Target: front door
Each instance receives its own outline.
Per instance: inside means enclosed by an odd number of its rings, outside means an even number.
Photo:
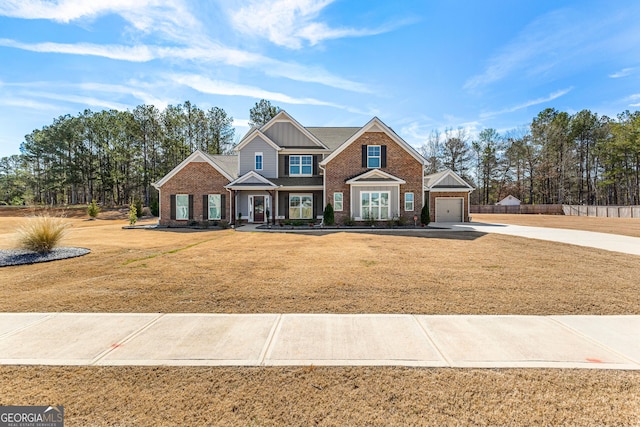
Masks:
[[[260,223],[264,222],[265,216],[264,218],[265,208],[265,196],[253,196],[254,203],[253,204],[253,218],[254,222]]]

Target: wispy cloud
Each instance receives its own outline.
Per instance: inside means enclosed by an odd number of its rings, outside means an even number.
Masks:
[[[151,34],[169,42],[160,44],[138,43],[133,45],[82,43],[57,43],[53,42],[27,43],[5,38],[0,40],[0,45],[34,52],[94,56],[129,62],[147,62],[155,60],[186,61],[199,65],[213,63],[260,71],[270,76],[281,77],[297,81],[319,84],[352,92],[369,93],[374,92],[366,84],[342,78],[318,66],[308,66],[289,61],[282,61],[244,50],[231,48],[209,38],[201,23],[189,11],[186,4],[181,0],[94,0],[90,1],[74,0],[45,1],[41,0],[9,0],[0,4],[0,15],[28,19],[47,19],[65,23],[81,19],[91,19],[108,14],[117,14],[130,24],[136,34]]]
[[[608,77],[616,79],[616,78],[620,78],[629,76],[630,75],[634,72],[635,68],[629,67],[628,68],[624,68],[618,71],[608,75]]]
[[[93,97],[76,95],[47,92],[40,92],[26,91],[22,93],[26,96],[38,99],[42,98],[56,100],[68,103],[78,104],[84,106],[89,106],[119,110],[126,110],[132,106],[129,105]]]
[[[258,99],[268,99],[273,101],[291,104],[300,104],[307,105],[326,106],[338,108],[345,108],[340,105],[311,98],[297,98],[281,93],[269,91],[257,87],[238,84],[231,82],[218,80],[214,80],[195,74],[172,74],[168,76],[170,80],[179,84],[184,85],[203,93],[228,96],[240,96]]]
[[[259,69],[269,76],[282,77],[297,81],[319,84],[353,92],[371,93],[372,89],[365,84],[342,78],[329,72],[321,67],[314,66],[310,67],[291,62],[286,62],[273,59],[257,54],[225,47],[212,41],[205,47],[169,47],[146,45],[127,46],[119,45],[102,45],[87,43],[77,43],[73,44],[48,42],[28,44],[9,39],[0,39],[0,46],[10,47],[30,51],[44,53],[55,53],[103,57],[115,60],[134,62],[148,62],[154,60],[169,59],[173,60],[180,59],[200,63],[206,63],[210,62],[251,69]]]
[[[638,94],[634,94],[627,97],[628,102],[632,102],[629,105],[629,107],[640,107],[640,102],[634,102],[640,100],[640,93]]]
[[[512,107],[506,108],[498,111],[482,113],[480,116],[483,119],[489,118],[508,113],[511,113],[523,109],[536,105],[545,103],[556,99],[565,95],[570,92],[574,88],[570,87],[565,89],[559,90],[550,94],[549,96],[530,100]]]
[[[609,57],[616,54],[626,57],[636,51],[636,47],[630,48],[629,43],[637,43],[637,32],[629,34],[626,30],[630,26],[636,27],[635,23],[630,23],[638,9],[630,5],[629,13],[625,14],[589,11],[578,9],[560,9],[541,16],[523,28],[521,32],[489,58],[486,66],[482,72],[469,78],[464,85],[464,89],[474,91],[508,78],[524,77],[531,82],[542,76],[548,79],[554,79],[585,67],[597,61],[600,56]],[[625,69],[609,76],[613,78],[624,76],[630,69]]]
[[[550,68],[557,62],[563,59],[564,52],[580,44],[586,32],[582,31],[576,31],[571,20],[567,15],[567,10],[561,10],[544,15],[525,27],[517,37],[506,45],[493,57],[489,60],[486,69],[480,74],[472,77],[465,83],[464,88],[470,90],[485,86],[498,81],[516,72],[531,72],[532,66],[541,71]]]
[[[46,103],[22,97],[0,97],[0,105],[12,107],[22,108],[32,110],[51,111],[55,111],[59,108],[57,106],[50,103]]]
[[[384,33],[392,30],[395,26],[389,25],[374,29],[344,28],[333,28],[317,19],[324,8],[331,4],[335,0],[251,0],[247,5],[230,11],[231,22],[235,29],[243,33],[265,38],[275,44],[293,49],[299,49],[303,47],[305,41],[312,46],[328,39],[369,36]]]
[[[199,21],[190,13],[182,0],[52,0],[6,0],[0,4],[0,15],[16,18],[29,19],[46,19],[64,23],[85,19],[90,20],[103,15],[112,14],[120,15],[134,28],[145,33],[152,32],[163,35],[167,39],[186,41],[196,39],[201,29]]]
[[[156,58],[153,49],[146,46],[99,45],[87,43],[68,44],[47,42],[30,44],[18,42],[14,40],[6,39],[0,39],[0,46],[10,47],[34,52],[47,53],[57,53],[96,56],[103,57],[111,59],[135,62],[146,62]]]

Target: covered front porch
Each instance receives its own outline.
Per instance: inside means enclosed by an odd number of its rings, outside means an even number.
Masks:
[[[231,208],[234,221],[240,220],[248,223],[263,224],[274,224],[287,221],[315,221],[322,218],[323,212],[323,191],[321,185],[287,185],[295,182],[279,182],[287,179],[267,179],[253,171],[225,186],[231,194],[232,204]]]

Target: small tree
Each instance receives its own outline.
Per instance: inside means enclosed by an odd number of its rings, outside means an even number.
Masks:
[[[89,205],[88,204],[87,213],[90,217],[90,219],[94,220],[98,215],[100,211],[100,207],[99,207],[96,202],[94,198]]]
[[[131,204],[130,207],[128,215],[129,223],[131,225],[135,225],[135,222],[136,224],[138,218],[137,214],[137,210],[135,204]]]
[[[427,201],[423,207],[421,211],[421,223],[426,226],[429,225],[430,221],[430,214],[429,205]]]
[[[334,210],[331,203],[328,203],[325,208],[323,214],[323,221],[324,225],[330,226],[335,224]]]

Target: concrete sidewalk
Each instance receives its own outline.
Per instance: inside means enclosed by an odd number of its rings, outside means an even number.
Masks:
[[[475,316],[337,314],[209,314],[5,313],[0,313],[0,363],[16,365],[159,365],[188,366],[366,365],[381,366],[388,365],[434,367],[640,369],[640,316]]]

